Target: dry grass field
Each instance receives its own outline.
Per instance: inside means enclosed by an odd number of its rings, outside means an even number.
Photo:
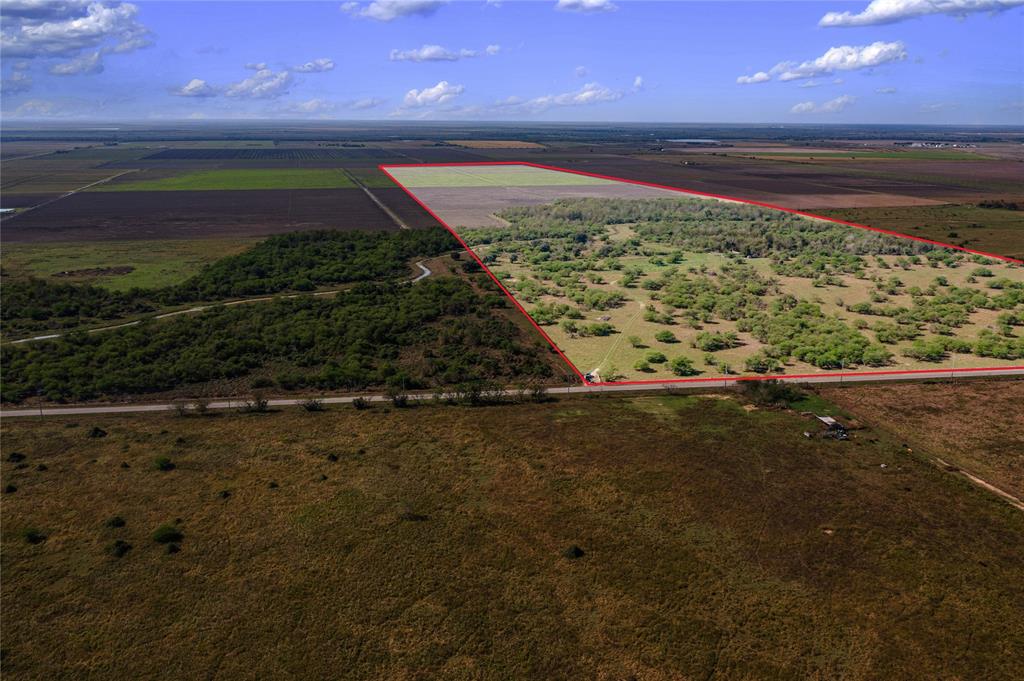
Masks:
[[[4,423],[3,483],[18,488],[2,495],[3,661],[5,679],[246,678],[484,679],[897,678],[1020,678],[1023,674],[1024,561],[1024,514],[935,467],[882,430],[861,430],[848,443],[802,437],[811,424],[794,413],[746,409],[737,398],[667,396],[565,400],[516,406],[381,408],[177,418],[163,415]],[[165,523],[183,535],[174,554],[152,536]]]
[[[863,421],[885,429],[912,446],[938,455],[951,464],[957,465],[1019,498],[1024,497],[1024,381],[969,381],[821,387],[818,391],[822,396],[855,414]]]

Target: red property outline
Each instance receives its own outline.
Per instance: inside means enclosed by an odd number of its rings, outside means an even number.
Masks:
[[[703,377],[625,381],[612,381],[597,383],[589,381],[518,301],[452,227],[443,220],[425,203],[389,172],[388,168],[500,166],[505,165],[517,165],[573,174],[688,194],[749,204],[880,233],[1016,264],[1024,265],[1024,261],[1009,257],[966,248],[928,239],[761,202],[694,190],[552,166],[525,161],[484,161],[476,162],[381,164],[377,167],[422,208],[450,232],[463,247],[581,380],[586,386],[615,385],[657,385],[669,383],[731,382],[766,380],[777,378],[793,379],[831,377],[922,375],[964,373],[988,371],[1010,371],[1024,369],[1024,365],[937,369],[847,372],[826,372],[811,374],[790,374],[702,378]]]

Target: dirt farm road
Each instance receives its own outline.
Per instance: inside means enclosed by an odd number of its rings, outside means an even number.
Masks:
[[[949,372],[873,375],[790,377],[783,375],[776,377],[781,382],[804,384],[825,384],[932,379],[965,379],[987,377],[1024,377],[1024,367],[1010,367],[999,369],[987,369],[965,372]],[[710,378],[682,383],[674,382],[636,384],[597,384],[547,387],[547,393],[552,396],[565,395],[594,394],[626,395],[634,393],[652,393],[729,387],[736,379]],[[43,407],[0,410],[0,419],[14,417],[56,417],[95,414],[118,414],[166,412],[176,408],[181,402],[151,404],[95,404],[61,407]],[[302,397],[275,399],[268,400],[268,407],[298,406],[311,399],[319,399],[325,404],[349,404],[360,398],[369,402],[386,402],[391,399],[386,395],[353,394],[337,396],[309,395]],[[235,409],[244,406],[246,397],[211,399],[208,409]],[[409,393],[408,398],[414,401],[433,400],[435,393]],[[517,389],[502,390],[503,397],[515,397],[522,393]]]

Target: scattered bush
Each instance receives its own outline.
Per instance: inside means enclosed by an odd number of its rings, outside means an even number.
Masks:
[[[120,516],[114,516],[105,521],[105,526],[109,528],[120,528],[126,526],[126,521]]]
[[[153,533],[152,538],[156,543],[165,544],[176,543],[182,541],[184,537],[183,533],[175,526],[170,524],[165,524],[158,527]]]
[[[22,533],[23,538],[27,543],[35,545],[43,543],[47,539],[47,535],[41,531],[35,528],[27,528]]]
[[[806,395],[801,390],[789,384],[773,379],[766,380],[753,380],[741,381],[739,385],[742,393],[749,401],[759,406],[787,408],[793,403],[802,400]]]
[[[132,549],[132,545],[124,540],[118,539],[113,542],[108,548],[108,552],[115,557],[120,558],[127,554]]]
[[[371,406],[370,401],[362,397],[356,397],[352,402],[353,406],[358,410],[363,410],[368,408]]]
[[[306,412],[321,412],[325,410],[325,408],[323,400],[318,398],[311,398],[300,401],[300,405]]]
[[[155,461],[155,466],[157,470],[165,472],[173,470],[177,467],[170,458],[165,456],[161,456],[163,457],[158,457]]]

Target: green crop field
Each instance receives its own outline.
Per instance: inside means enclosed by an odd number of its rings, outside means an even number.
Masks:
[[[225,169],[191,172],[169,177],[135,181],[128,179],[123,182],[97,186],[94,191],[168,191],[310,189],[350,188],[356,186],[341,169],[304,169],[282,168],[278,169]]]

